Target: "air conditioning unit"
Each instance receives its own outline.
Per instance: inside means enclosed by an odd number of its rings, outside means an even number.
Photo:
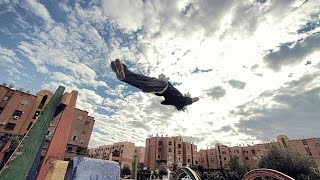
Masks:
[[[1,124],[2,126],[6,125],[6,122],[0,122],[0,126]]]
[[[15,119],[19,119],[21,117],[19,116],[14,116],[13,118]]]

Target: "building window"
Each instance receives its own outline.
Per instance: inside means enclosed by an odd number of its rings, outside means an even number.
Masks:
[[[224,159],[225,160],[227,160],[225,156]]]
[[[47,134],[45,135],[49,136],[51,133],[51,131],[47,131]]]
[[[161,148],[158,148],[158,151],[161,151]]]
[[[83,129],[82,134],[86,134],[86,130],[84,130]]]
[[[14,119],[19,119],[21,116],[23,112],[24,111],[16,110],[15,110],[12,116],[13,116]]]
[[[15,128],[16,124],[14,123],[7,123],[5,127],[5,129],[9,130],[13,130]]]
[[[28,100],[23,99],[20,103],[23,105],[27,105],[28,104]]]
[[[28,131],[31,127],[33,123],[34,122],[30,122],[27,128]]]
[[[76,118],[79,120],[83,120],[83,116],[80,115]]]
[[[173,142],[169,141],[168,145],[172,145],[172,143]]]
[[[181,154],[181,151],[178,151],[178,154]]]
[[[0,115],[4,109],[3,107],[0,107]]]
[[[169,147],[168,152],[172,152],[172,149],[170,148]]]
[[[234,153],[239,153],[239,151],[237,150],[235,150]]]
[[[41,111],[36,111],[33,117],[33,119],[35,119],[39,116],[40,112]]]
[[[68,152],[72,152],[73,150],[74,149],[70,146],[68,146],[67,149]]]
[[[72,141],[77,141],[78,139],[78,137],[76,136],[72,136]]]
[[[87,121],[86,120],[85,125],[89,125],[89,121]]]
[[[204,162],[204,159],[202,157],[201,162]]]
[[[252,154],[255,154],[255,150],[251,150]]]
[[[246,160],[249,160],[249,157],[246,157]]]
[[[190,163],[190,159],[188,159],[187,162]]]
[[[38,107],[38,109],[42,109],[48,97],[46,94],[42,99]]]
[[[10,96],[6,96],[2,99],[5,101],[9,101],[11,97]]]
[[[214,158],[211,158],[211,162],[214,162]]]
[[[158,145],[161,145],[163,143],[160,141],[158,141]]]
[[[222,154],[226,154],[226,151],[222,151]]]
[[[181,148],[181,144],[178,144],[178,148]]]
[[[306,140],[302,140],[303,144],[303,145],[307,145],[307,144]]]
[[[248,154],[248,151],[243,151],[244,154]]]

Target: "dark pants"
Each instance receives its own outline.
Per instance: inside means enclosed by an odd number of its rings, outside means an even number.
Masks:
[[[163,91],[168,85],[168,83],[153,77],[150,77],[139,74],[137,74],[129,70],[126,65],[123,64],[124,68],[125,75],[125,79],[123,80],[122,81],[135,87],[140,89],[144,92],[153,93],[158,93]]]

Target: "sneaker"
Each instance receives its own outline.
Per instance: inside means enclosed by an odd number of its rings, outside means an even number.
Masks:
[[[115,61],[112,61],[110,67],[111,65],[111,69],[116,73],[116,68]]]
[[[199,98],[197,97],[193,97],[192,99],[192,103],[199,101]]]
[[[116,59],[115,62],[116,73],[119,80],[124,80],[125,78],[124,68],[122,63],[121,63],[119,59]]]
[[[120,77],[117,72],[115,61],[112,61],[110,67],[111,65],[111,69],[116,73],[116,77],[120,80],[121,80]]]

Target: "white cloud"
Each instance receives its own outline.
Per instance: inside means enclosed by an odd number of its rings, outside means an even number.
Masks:
[[[33,13],[41,18],[49,25],[53,23],[54,23],[54,22],[49,13],[45,7],[45,6],[38,2],[36,1],[38,0],[26,0],[25,2],[28,7],[30,8],[31,12],[33,12]]]
[[[128,140],[143,145],[148,134],[159,134],[178,135],[198,137],[200,147],[210,146],[215,142],[234,144],[262,140],[257,136],[237,130],[238,118],[229,113],[240,105],[255,101],[260,106],[281,108],[283,104],[272,103],[270,98],[259,99],[261,93],[278,89],[286,83],[299,79],[308,73],[319,71],[319,52],[301,49],[303,56],[312,59],[312,64],[307,66],[300,60],[295,63],[283,63],[280,72],[274,72],[263,62],[267,50],[274,49],[281,44],[307,38],[311,32],[300,34],[296,31],[304,26],[312,14],[318,11],[320,4],[316,1],[309,1],[301,6],[302,1],[268,1],[261,3],[254,1],[208,1],[204,0],[192,1],[140,1],[105,1],[101,3],[91,3],[87,8],[76,2],[73,7],[61,2],[57,5],[65,16],[61,22],[55,22],[43,5],[36,1],[28,1],[28,7],[37,16],[43,18],[51,28],[43,28],[32,25],[24,19],[20,18],[25,27],[30,26],[36,30],[22,32],[19,37],[23,37],[19,43],[18,50],[1,50],[3,61],[10,62],[16,59],[13,53],[18,53],[35,66],[37,71],[49,77],[50,82],[43,82],[43,87],[55,90],[58,85],[66,85],[67,91],[78,90],[80,94],[77,106],[89,112],[96,120],[95,129],[89,146],[95,146],[124,140]],[[200,101],[188,107],[188,112],[177,112],[173,107],[160,105],[162,98],[140,92],[129,92],[129,86],[118,81],[108,65],[116,58],[125,59],[133,71],[156,77],[162,73],[170,77],[172,81],[177,83],[176,87],[183,93],[189,92],[194,96],[200,96]],[[306,87],[303,91],[314,88],[314,84]],[[236,88],[239,81],[242,88]],[[287,76],[293,72],[292,78]],[[257,108],[255,103],[251,108]]]

